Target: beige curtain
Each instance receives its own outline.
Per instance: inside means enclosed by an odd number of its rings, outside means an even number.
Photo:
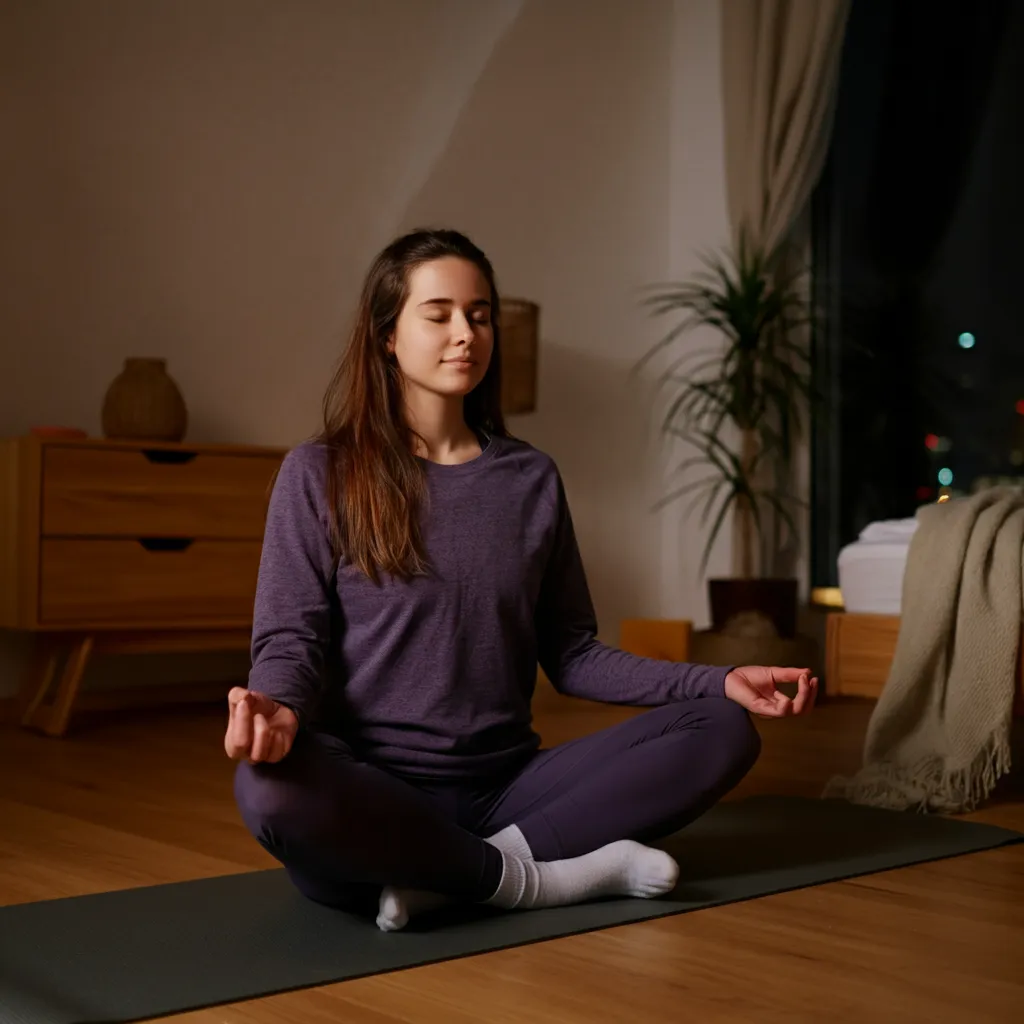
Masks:
[[[722,76],[728,210],[734,243],[743,232],[769,250],[785,242],[794,244],[788,256],[809,245],[809,199],[822,169],[828,149],[843,39],[851,0],[721,0]],[[768,508],[756,548],[752,514],[734,516],[734,570],[740,575],[793,576],[804,544],[800,541],[784,543],[785,532],[780,516]],[[798,469],[808,453],[800,447],[797,458],[788,466],[762,467],[759,483],[793,493],[807,488]],[[807,533],[805,513],[796,512],[802,537]],[[751,565],[751,549],[758,565]]]
[[[827,154],[842,43],[851,0],[721,0],[723,92],[728,208],[735,238],[744,226],[766,246],[773,247],[785,239],[804,212]]]

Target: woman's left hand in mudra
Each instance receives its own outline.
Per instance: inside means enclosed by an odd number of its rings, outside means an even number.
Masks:
[[[818,679],[812,676],[809,669],[757,666],[747,666],[735,669],[728,674],[725,681],[725,696],[755,714],[763,717],[778,718],[801,714],[812,710],[817,692]],[[796,694],[792,699],[776,687],[781,683],[796,683],[798,688]]]

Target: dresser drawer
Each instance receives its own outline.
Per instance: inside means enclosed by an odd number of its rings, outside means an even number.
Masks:
[[[281,460],[273,455],[235,455],[160,449],[119,450],[78,446],[50,446],[45,451],[42,468],[41,528],[43,536],[84,537],[134,537],[149,536],[206,538],[259,539],[263,536],[265,512],[272,480]]]
[[[199,540],[192,542],[47,538],[41,544],[39,609],[41,625],[58,627],[69,623],[122,624],[130,626],[162,622],[251,622],[262,543],[258,541]]]

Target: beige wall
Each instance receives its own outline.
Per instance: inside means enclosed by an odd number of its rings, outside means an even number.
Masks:
[[[316,428],[320,398],[368,259],[398,231],[423,223],[458,225],[492,255],[504,290],[542,303],[540,409],[512,424],[514,431],[556,456],[565,476],[605,637],[614,641],[621,616],[704,613],[693,526],[647,511],[661,488],[661,462],[649,430],[650,394],[627,373],[656,330],[637,309],[638,288],[688,268],[691,248],[723,239],[716,0],[647,0],[600,4],[579,0],[384,0],[340,3],[333,0],[100,0],[82,4],[35,0],[0,13],[2,115],[10,127],[0,183],[4,296],[0,309],[0,434],[15,434],[38,422],[74,424],[97,433],[103,391],[127,355],[165,355],[190,404],[192,440],[293,444]],[[242,672],[244,661],[147,659],[128,666],[97,666],[92,681]],[[12,690],[24,643],[0,639],[0,693]]]
[[[672,280],[680,280],[700,269],[699,252],[726,243],[730,235],[725,191],[724,132],[720,82],[720,33],[718,0],[674,0],[670,89],[671,183],[668,214],[670,230],[669,271]],[[704,534],[695,518],[684,517],[685,501],[669,507],[660,514],[662,581],[661,615],[688,618],[700,626],[707,625],[706,585],[698,575],[704,548]],[[723,528],[707,565],[709,576],[730,574],[732,554],[731,531]],[[678,445],[672,448],[662,447],[662,481],[674,466],[695,453]],[[703,328],[688,335],[686,343],[695,348],[713,348],[721,342],[715,331]]]

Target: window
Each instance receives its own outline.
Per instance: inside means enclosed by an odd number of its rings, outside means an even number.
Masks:
[[[997,483],[1024,484],[1024,319],[1020,314],[1020,228],[1024,219],[1024,78],[1017,70],[1024,53],[1024,4],[995,0],[986,3],[854,0],[844,47],[834,129],[828,161],[813,202],[815,289],[825,322],[815,338],[816,379],[824,400],[815,425],[812,497],[812,581],[814,586],[836,586],[838,553],[871,521],[912,516],[920,504]]]

